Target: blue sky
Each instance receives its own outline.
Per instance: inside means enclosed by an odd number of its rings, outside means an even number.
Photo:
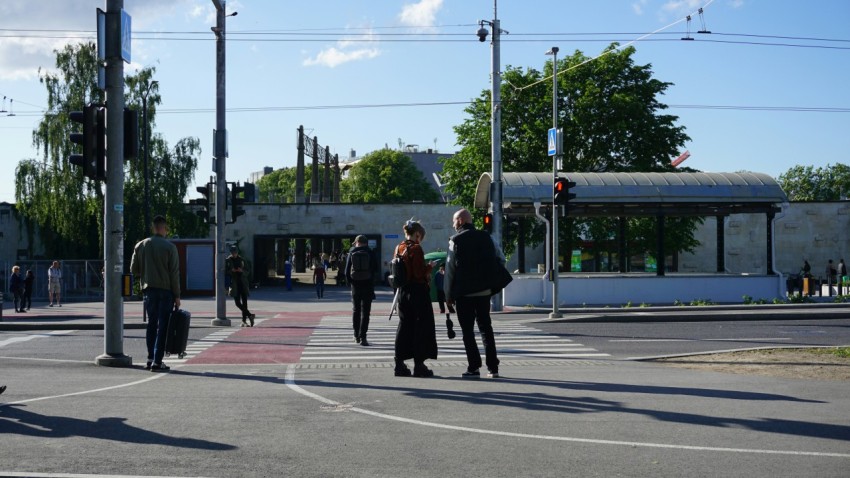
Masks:
[[[850,1],[837,0],[499,0],[499,16],[508,35],[502,45],[502,65],[543,67],[549,47],[558,46],[563,54],[577,49],[594,56],[612,40],[628,41],[677,21],[707,3],[704,18],[712,36],[694,35],[696,41],[648,41],[636,43],[638,63],[651,63],[657,79],[674,83],[662,101],[672,105],[850,108],[850,29]],[[493,0],[230,0],[226,5],[239,14],[228,19],[228,108],[294,107],[467,101],[489,87],[490,47],[475,38],[478,20],[493,18]],[[452,127],[464,120],[463,105],[388,108],[336,109],[228,113],[229,146],[228,179],[245,180],[252,171],[295,165],[295,130],[300,124],[343,158],[353,148],[360,154],[399,142],[437,148],[444,153],[456,150]],[[199,136],[203,151],[196,179],[203,183],[211,173],[212,131],[215,125],[215,44],[209,27],[215,22],[211,0],[125,0],[125,8],[134,18],[133,62],[124,71],[155,65],[163,99],[156,128],[172,143],[185,136]],[[795,164],[848,163],[850,113],[691,109],[671,108],[692,139],[685,147],[693,154],[684,165],[707,171],[760,171],[776,176]],[[4,173],[0,178],[0,202],[14,200],[13,168],[19,159],[32,157],[31,132],[46,101],[44,87],[38,83],[38,68],[53,67],[52,49],[69,40],[19,37],[39,33],[12,31],[37,29],[94,30],[96,7],[104,8],[104,0],[4,0],[0,7],[0,95],[14,100],[15,117],[0,115]],[[840,47],[830,49],[709,42],[704,39]],[[720,34],[766,35],[845,40],[834,41],[725,36]],[[677,39],[681,33],[650,36],[654,39]],[[685,32],[683,22],[665,32]],[[694,17],[691,30],[701,29],[699,19]],[[604,33],[592,36],[569,36],[575,33]],[[203,38],[199,41],[181,41],[173,38]],[[434,42],[421,39],[460,40]]]

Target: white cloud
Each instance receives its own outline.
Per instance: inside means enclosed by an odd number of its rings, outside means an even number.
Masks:
[[[214,26],[216,22],[216,16],[217,12],[215,7],[211,1],[207,0],[194,0],[194,4],[191,9],[187,12],[186,16],[190,19],[195,19],[202,18],[203,23],[207,25]],[[238,0],[231,0],[225,2],[225,12],[229,15],[244,9],[244,5]]]
[[[644,7],[646,6],[648,0],[638,0],[632,4],[632,8],[636,15],[643,15],[644,11]]]
[[[345,38],[339,41],[333,46],[328,47],[319,52],[315,57],[308,58],[303,61],[303,65],[308,66],[325,66],[333,68],[342,64],[354,61],[372,59],[380,55],[381,51],[377,46],[378,42],[373,32],[370,29],[367,33],[353,37]]]
[[[404,25],[413,27],[422,28],[434,26],[437,13],[442,8],[443,0],[419,0],[418,2],[404,5],[399,16],[399,21]]]
[[[745,2],[743,1],[745,0],[730,0],[729,3],[732,7],[733,8],[739,8],[743,6]]]
[[[676,15],[686,15],[695,12],[698,8],[702,6],[705,0],[668,0],[661,8],[663,12]]]

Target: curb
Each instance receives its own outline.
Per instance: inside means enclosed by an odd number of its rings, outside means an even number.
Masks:
[[[638,312],[609,314],[577,314],[573,316],[553,319],[543,318],[532,322],[541,323],[627,323],[652,322],[704,322],[727,321],[765,321],[788,320],[834,320],[850,318],[850,310],[809,310],[804,311],[751,311],[746,312],[736,311],[723,311],[693,310],[688,313],[667,311],[661,312]]]
[[[787,346],[778,345],[774,346],[752,347],[744,348],[697,352],[681,354],[675,354],[640,357],[630,357],[623,359],[623,361],[644,362],[649,362],[658,360],[679,358],[692,357],[711,355],[726,353],[731,353],[766,350],[798,350],[839,348],[850,347],[850,345],[789,345]]]

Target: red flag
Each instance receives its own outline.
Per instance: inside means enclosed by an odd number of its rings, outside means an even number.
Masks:
[[[690,153],[687,150],[671,163],[673,167],[677,167],[687,159],[690,157]]]

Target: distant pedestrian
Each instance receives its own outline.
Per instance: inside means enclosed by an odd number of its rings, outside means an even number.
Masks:
[[[499,378],[499,363],[490,313],[491,280],[492,266],[496,261],[505,262],[501,252],[496,250],[490,235],[484,231],[476,230],[472,222],[472,217],[468,210],[462,208],[453,215],[453,224],[457,233],[450,238],[446,264],[445,290],[448,306],[456,303],[458,320],[461,326],[468,363],[467,371],[461,375],[465,378],[480,378],[481,357],[475,337],[474,329],[476,322],[484,344],[488,377]]]
[[[48,292],[49,306],[52,307],[55,305],[61,308],[61,295],[62,273],[59,261],[54,260],[51,266],[48,270]]]
[[[432,377],[434,372],[425,365],[426,359],[437,359],[437,345],[434,315],[430,297],[430,278],[434,262],[426,263],[421,245],[426,233],[424,227],[418,222],[409,219],[403,228],[406,239],[395,248],[394,257],[403,257],[406,274],[406,284],[399,291],[398,312],[399,322],[395,342],[395,367],[394,372],[396,376],[410,376],[411,372],[404,361],[412,358],[414,362],[413,375],[417,377]]]
[[[345,265],[345,278],[350,285],[353,305],[353,328],[355,341],[363,346],[370,346],[367,337],[370,319],[371,305],[375,297],[374,282],[377,271],[377,260],[369,247],[367,237],[359,234],[355,239],[355,246],[351,250]]]
[[[292,266],[291,261],[286,261],[284,266],[285,282],[285,286],[287,291],[292,291]]]
[[[843,258],[839,261],[837,268],[837,273],[839,280],[843,280],[844,277],[847,276],[847,270],[846,265]]]
[[[31,270],[27,270],[26,274],[24,278],[24,286],[23,301],[22,308],[25,308],[25,310],[29,311],[31,307],[32,295],[33,290],[34,276]]]
[[[324,292],[324,287],[325,281],[327,278],[326,268],[319,258],[314,265],[313,272],[313,281],[315,285],[316,289],[317,298],[323,298]]]
[[[445,266],[441,265],[438,271],[435,275],[435,287],[440,311],[441,315],[446,313],[446,295],[444,290],[445,278]],[[448,308],[449,313],[456,313],[452,305],[449,305]]]
[[[807,260],[804,260],[804,264],[801,269],[802,275],[805,277],[811,277],[811,266]]]
[[[226,272],[230,277],[230,292],[238,309],[242,312],[242,327],[250,326],[254,327],[255,314],[251,313],[248,307],[249,286],[247,266],[245,260],[240,256],[236,245],[230,245],[230,255],[225,262],[225,268]]]
[[[21,275],[19,266],[16,265],[11,268],[11,274],[9,284],[9,290],[13,295],[14,311],[20,313],[25,312],[23,303],[24,285],[24,280]]]
[[[148,320],[146,339],[147,351],[147,362],[145,368],[154,372],[163,372],[171,369],[162,362],[165,352],[167,327],[172,311],[180,307],[181,300],[179,258],[176,246],[166,239],[168,228],[166,220],[162,215],[156,215],[152,223],[153,236],[138,242],[135,246],[131,262],[131,273],[139,279],[144,298],[144,305]]]
[[[834,264],[830,258],[826,267],[825,272],[828,284],[830,285],[836,283],[835,278],[837,271]]]

